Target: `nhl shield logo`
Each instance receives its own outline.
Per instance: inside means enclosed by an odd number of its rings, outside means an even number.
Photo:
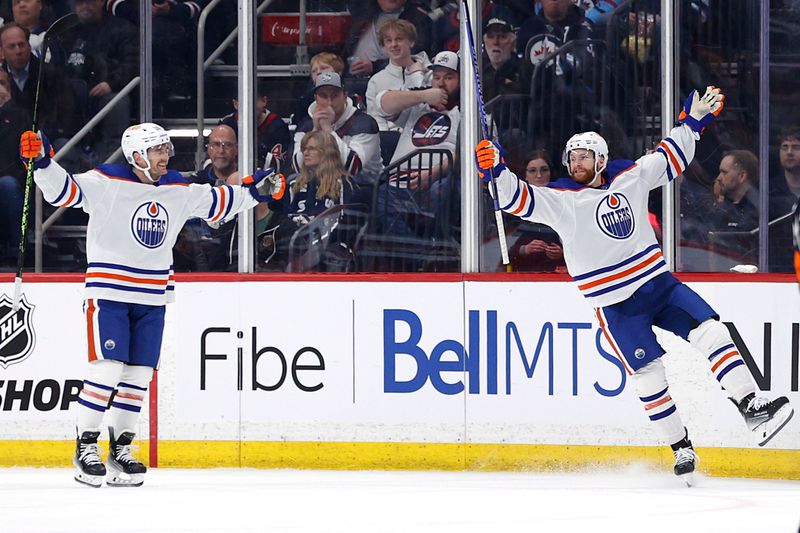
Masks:
[[[35,306],[31,305],[23,293],[19,308],[15,313],[12,309],[12,300],[4,294],[0,298],[0,366],[5,369],[10,365],[23,361],[31,354],[35,345],[35,335],[32,325],[31,315]]]

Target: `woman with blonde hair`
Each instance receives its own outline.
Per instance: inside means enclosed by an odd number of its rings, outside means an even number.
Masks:
[[[356,186],[350,179],[341,161],[338,145],[331,134],[318,130],[314,130],[305,135],[301,141],[301,150],[303,154],[303,164],[291,190],[292,196],[288,216],[298,225],[306,223],[327,209],[338,204],[350,203]]]

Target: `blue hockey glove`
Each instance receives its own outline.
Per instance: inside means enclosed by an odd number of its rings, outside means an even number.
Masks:
[[[247,186],[250,193],[258,202],[271,202],[281,200],[285,194],[286,186],[286,179],[282,174],[276,173],[272,167],[265,170],[257,170],[253,175],[244,177],[242,181],[243,185]],[[264,195],[259,191],[264,189]]]
[[[493,170],[493,176],[499,175],[506,166],[503,156],[503,152],[501,147],[489,140],[485,139],[479,142],[475,150],[476,154],[476,162],[479,170],[478,171],[483,182],[490,182],[490,173],[483,171]]]
[[[684,123],[697,133],[702,133],[703,129],[714,121],[724,107],[724,100],[725,98],[720,89],[714,86],[708,86],[705,93],[701,98],[696,90],[690,93],[685,102],[676,124]]]

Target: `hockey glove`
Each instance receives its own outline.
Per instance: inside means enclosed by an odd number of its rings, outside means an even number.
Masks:
[[[28,130],[21,135],[20,142],[20,157],[24,165],[27,165],[30,160],[34,158],[34,169],[46,168],[50,163],[50,158],[54,156],[54,151],[50,143],[45,134],[41,131],[37,134],[30,130]]]
[[[479,142],[475,150],[476,154],[476,162],[479,170],[478,171],[483,182],[490,182],[490,173],[482,171],[493,170],[493,175],[497,176],[506,166],[503,156],[503,152],[501,147],[489,140],[485,139]]]
[[[685,102],[676,124],[684,123],[697,133],[702,133],[703,129],[714,121],[724,107],[724,100],[725,98],[720,89],[713,86],[708,86],[704,95],[700,97],[698,92],[695,90],[690,93]]]
[[[247,186],[250,193],[258,202],[271,202],[280,200],[283,198],[286,188],[286,179],[282,174],[276,173],[274,169],[270,168],[264,170],[257,170],[253,175],[244,177],[242,181],[243,185]],[[266,193],[262,195],[259,189],[263,190]]]

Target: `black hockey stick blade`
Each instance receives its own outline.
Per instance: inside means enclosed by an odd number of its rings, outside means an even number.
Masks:
[[[76,13],[68,13],[55,21],[46,31],[42,49],[44,54],[46,50],[48,42],[52,39],[58,37],[66,31],[74,27],[79,24],[79,19]]]

